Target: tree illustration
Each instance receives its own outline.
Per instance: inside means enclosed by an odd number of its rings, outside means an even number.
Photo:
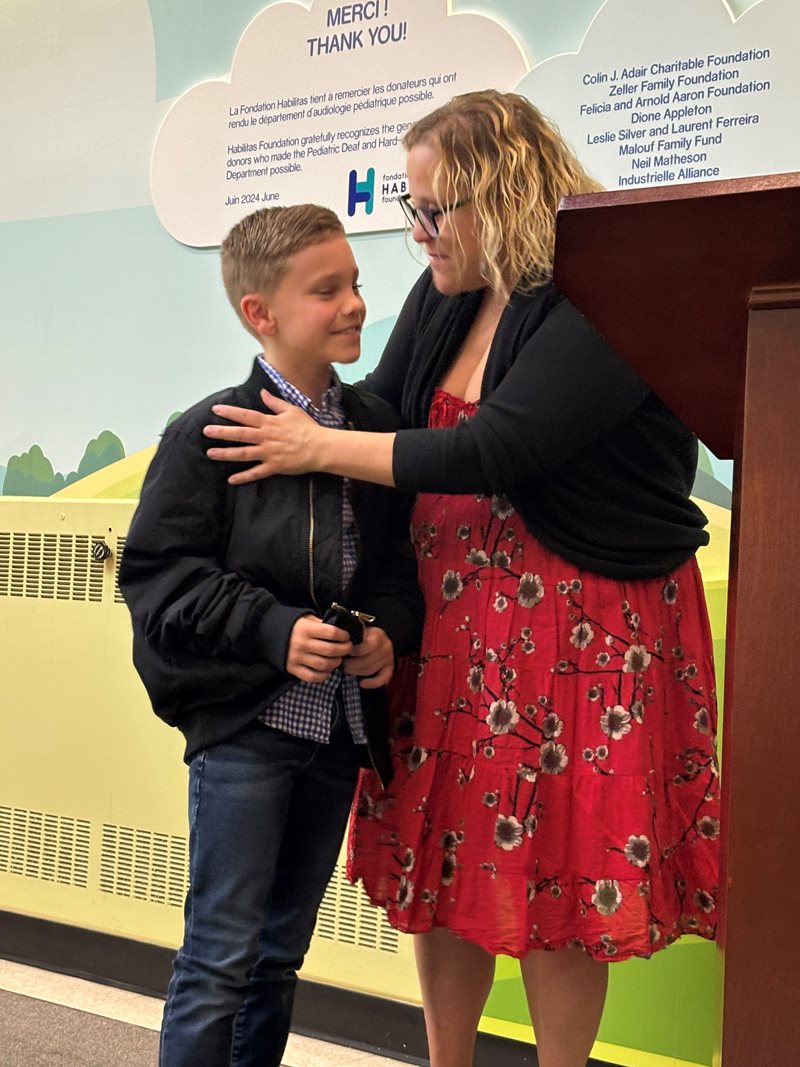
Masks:
[[[70,484],[125,457],[125,452],[121,440],[111,431],[105,430],[100,433],[98,437],[90,441],[79,464],[77,472],[72,472],[65,478],[65,484]]]
[[[47,496],[65,484],[63,476],[59,475],[60,485],[54,486],[56,478],[51,462],[44,454],[39,445],[32,445],[30,449],[18,456],[14,455],[9,458],[3,486],[3,495]]]
[[[124,447],[118,436],[105,429],[87,445],[77,470],[65,475],[54,470],[52,463],[38,444],[32,445],[27,451],[9,458],[2,487],[2,495],[49,496],[68,485],[125,457]]]

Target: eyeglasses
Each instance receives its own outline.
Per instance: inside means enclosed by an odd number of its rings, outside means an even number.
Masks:
[[[397,199],[407,219],[412,226],[417,222],[428,235],[432,237],[438,236],[439,230],[437,219],[470,203],[471,197],[461,200],[445,208],[432,210],[414,205],[412,197],[408,194],[402,194]]]

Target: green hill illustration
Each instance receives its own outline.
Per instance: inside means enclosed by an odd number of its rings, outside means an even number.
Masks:
[[[87,445],[76,471],[72,471],[65,475],[54,470],[53,464],[38,444],[32,445],[27,451],[9,458],[2,485],[2,494],[6,496],[33,496],[42,497],[51,496],[68,486],[124,458],[125,452],[122,442],[112,431],[104,430]]]

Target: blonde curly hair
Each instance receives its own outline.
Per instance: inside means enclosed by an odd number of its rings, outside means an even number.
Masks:
[[[430,145],[439,155],[432,181],[444,206],[468,197],[477,214],[484,261],[482,272],[490,288],[508,297],[513,290],[528,291],[545,283],[552,277],[556,212],[562,196],[599,190],[603,187],[589,176],[554,124],[523,96],[489,89],[455,96],[451,101],[411,125],[402,141],[407,152],[420,143]]]

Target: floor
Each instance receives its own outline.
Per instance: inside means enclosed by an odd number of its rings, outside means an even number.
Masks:
[[[59,974],[0,960],[0,990],[52,1004],[70,1008],[158,1032],[163,1004],[162,1000]],[[291,1034],[284,1058],[284,1067],[398,1067],[398,1061],[369,1053]],[[57,1058],[41,1059],[41,1063],[69,1063],[69,1051],[65,1049]],[[0,1048],[2,1044],[2,1021],[0,1021]],[[35,1057],[25,1062],[35,1062]]]

